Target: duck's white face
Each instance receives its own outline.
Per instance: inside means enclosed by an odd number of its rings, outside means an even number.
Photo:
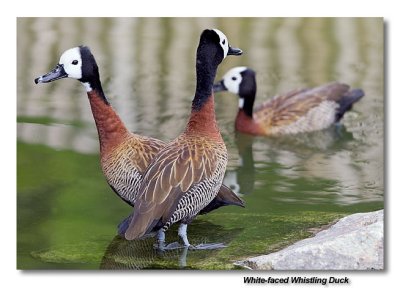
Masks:
[[[82,78],[82,60],[80,51],[79,47],[75,47],[65,51],[60,58],[59,63],[59,64],[64,66],[63,67],[65,72],[68,76],[67,77],[75,79],[79,79],[78,80]]]
[[[83,74],[83,61],[80,47],[75,47],[65,51],[60,58],[59,62],[53,70],[46,74],[42,76],[35,79],[35,83],[46,83],[54,81],[59,79],[66,78],[71,78],[79,80],[83,84],[85,88],[88,92],[92,90],[92,88],[89,82],[82,82]],[[94,58],[92,61],[94,65],[95,65]],[[85,61],[85,65],[89,65]]]
[[[239,94],[239,91],[240,85],[242,81],[242,77],[241,73],[247,69],[247,67],[235,67],[227,72],[223,77],[223,82],[225,86],[228,91],[235,94]]]
[[[218,35],[220,39],[220,42],[219,42],[224,52],[224,58],[228,55],[229,47],[228,39],[224,33],[217,29],[213,29]]]

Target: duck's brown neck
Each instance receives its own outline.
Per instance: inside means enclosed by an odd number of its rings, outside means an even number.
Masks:
[[[193,107],[190,118],[186,127],[186,134],[205,134],[217,138],[221,138],[220,132],[217,123],[215,114],[214,101],[214,97],[212,93],[203,104],[199,111]]]
[[[115,111],[107,101],[105,97],[102,92],[95,89],[87,92],[92,112],[96,125],[98,131],[100,146],[100,151],[102,155],[106,154],[111,149],[120,143],[129,133],[125,126]]]
[[[239,109],[235,122],[235,128],[236,130],[241,132],[256,135],[264,134],[262,133],[262,129],[260,126],[257,122],[255,122],[254,118],[248,115],[247,114],[244,110],[245,109]]]

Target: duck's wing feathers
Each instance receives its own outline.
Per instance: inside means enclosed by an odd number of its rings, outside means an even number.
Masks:
[[[128,203],[133,206],[135,203],[140,186],[142,182],[144,172],[145,172],[148,166],[157,153],[165,146],[165,143],[157,139],[132,134],[128,137],[119,145],[107,153],[103,153],[101,157],[101,163],[103,172],[109,184],[119,197]]]
[[[312,109],[326,101],[334,103],[338,102],[343,95],[348,91],[349,87],[348,85],[334,82],[311,89],[297,89],[285,94],[276,96],[270,100],[256,107],[254,110],[257,121],[269,127],[279,127],[288,125],[295,122],[308,113]]]
[[[175,209],[180,199],[194,185],[212,177],[217,169],[218,156],[215,149],[209,149],[210,143],[198,141],[193,141],[183,138],[178,138],[177,141],[172,142],[161,151],[147,169],[140,191],[141,191],[135,206],[134,216],[124,236],[128,239],[136,239],[151,231],[159,222],[164,223],[168,221]]]
[[[129,151],[135,151],[131,155],[130,159],[133,165],[135,165],[141,173],[144,173],[151,162],[161,149],[165,147],[166,144],[162,141],[154,138],[141,136],[134,139],[137,141],[131,141],[126,144],[129,146]]]

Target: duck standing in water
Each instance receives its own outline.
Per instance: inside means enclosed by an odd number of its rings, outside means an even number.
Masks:
[[[228,159],[227,150],[217,125],[214,107],[214,97],[212,88],[218,66],[227,55],[242,55],[242,50],[230,47],[226,37],[220,30],[215,29],[211,30],[204,30],[200,37],[196,58],[196,75],[197,81],[195,94],[192,104],[191,114],[185,130],[181,135],[161,149],[146,170],[134,211],[133,217],[124,236],[129,240],[141,238],[153,231],[157,231],[158,245],[162,250],[165,246],[165,232],[173,223],[180,222],[178,234],[186,247],[190,246],[187,236],[187,226],[217,195],[222,183]]]
[[[118,196],[131,205],[134,205],[142,179],[142,174],[152,159],[165,144],[163,141],[153,138],[139,135],[128,131],[126,127],[109,102],[105,95],[101,84],[98,66],[93,55],[88,46],[80,46],[66,50],[60,58],[59,62],[53,70],[47,74],[35,79],[35,83],[46,83],[65,78],[71,78],[79,80],[85,87],[98,133],[100,146],[100,157],[101,167],[109,185],[116,192]]]
[[[85,87],[99,136],[100,148],[101,167],[108,183],[112,189],[119,197],[132,206],[135,204],[140,186],[142,184],[144,172],[157,153],[166,145],[163,141],[153,138],[139,135],[128,131],[124,124],[110,104],[105,95],[101,84],[98,66],[93,55],[87,46],[80,46],[69,49],[64,52],[55,68],[49,73],[35,79],[35,83],[46,83],[65,78],[71,78],[79,80]],[[243,206],[242,200],[238,197],[227,187],[223,186],[217,195],[210,204],[202,213],[206,213],[225,205],[236,205]],[[127,222],[130,218],[129,217],[119,224],[119,233],[123,234],[127,227]]]
[[[228,71],[218,83],[214,84],[214,92],[227,91],[238,95],[239,99],[239,108],[235,122],[235,129],[240,132],[255,135],[263,135],[270,136],[310,132],[324,129],[335,123],[339,122],[345,113],[352,108],[353,103],[358,101],[365,95],[362,89],[352,89],[346,84],[334,82],[310,89],[299,89],[291,91],[285,94],[279,95],[253,108],[257,89],[255,71],[246,67],[235,67]]]

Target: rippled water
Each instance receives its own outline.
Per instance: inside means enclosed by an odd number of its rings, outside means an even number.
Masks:
[[[298,238],[305,237],[308,228],[324,224],[343,214],[382,209],[384,202],[384,115],[383,18],[19,18],[17,22],[17,72],[18,234],[18,269],[88,268],[162,268],[231,269],[234,260],[271,251]],[[336,80],[364,89],[366,95],[342,121],[343,125],[314,133],[277,138],[255,137],[235,133],[233,123],[237,108],[237,97],[224,93],[216,96],[216,110],[219,125],[229,153],[229,161],[225,182],[244,197],[246,208],[228,207],[197,219],[189,229],[189,237],[193,243],[222,240],[230,246],[220,251],[190,251],[161,255],[155,254],[150,243],[128,243],[115,236],[117,224],[131,209],[116,197],[104,180],[99,167],[97,133],[84,89],[76,80],[62,80],[44,85],[35,85],[32,80],[53,68],[64,50],[82,44],[90,46],[97,60],[105,93],[128,128],[140,134],[156,137],[166,141],[175,138],[183,129],[187,121],[195,86],[194,58],[199,36],[203,29],[217,27],[228,36],[231,44],[244,50],[242,57],[228,57],[219,67],[217,79],[233,66],[249,66],[257,72],[258,90],[256,104],[276,94],[300,87],[310,87]],[[176,231],[172,229],[167,236],[173,239]]]

